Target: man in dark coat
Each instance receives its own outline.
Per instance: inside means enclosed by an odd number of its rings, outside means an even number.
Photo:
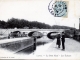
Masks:
[[[61,44],[60,39],[60,34],[57,35],[57,41],[56,43],[58,46],[59,49]]]
[[[63,31],[62,33],[62,39],[61,37],[62,41],[62,50],[65,50],[65,35]]]

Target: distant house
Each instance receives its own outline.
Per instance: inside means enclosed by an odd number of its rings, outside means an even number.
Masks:
[[[37,27],[33,27],[32,29],[39,29]]]
[[[16,29],[17,29],[17,27],[13,28]]]
[[[26,26],[25,28],[24,26],[24,29],[28,29],[30,28]]]

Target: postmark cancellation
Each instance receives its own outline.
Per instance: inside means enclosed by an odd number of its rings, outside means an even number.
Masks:
[[[68,13],[68,2],[66,1],[54,1],[52,0],[49,4],[48,9],[51,14],[55,16],[53,17],[67,17]]]

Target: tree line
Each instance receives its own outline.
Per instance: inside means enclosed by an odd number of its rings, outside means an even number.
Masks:
[[[74,29],[72,30],[76,29],[74,27],[62,26],[57,25],[53,25],[52,28],[53,29]]]
[[[16,28],[14,27],[19,28],[27,28],[32,29],[32,28],[45,29],[50,29],[52,27],[50,25],[43,23],[35,21],[30,21],[23,19],[11,18],[10,20],[9,18],[7,22],[6,22],[2,20],[2,22],[0,19],[0,28],[5,28],[3,29],[8,28]]]
[[[30,21],[23,19],[11,18],[10,20],[9,18],[7,22],[6,22],[2,20],[0,20],[0,28],[4,28],[4,29],[8,28],[6,29],[11,28],[12,29],[16,27],[17,28],[22,28],[35,29],[33,28],[42,29],[74,29],[76,28],[66,26],[62,26],[56,25],[51,26],[47,24],[35,21]]]

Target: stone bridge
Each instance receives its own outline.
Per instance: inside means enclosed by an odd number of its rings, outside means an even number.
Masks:
[[[33,45],[34,41],[33,41],[33,38],[30,37],[19,37],[19,38],[4,39],[4,40],[2,39],[2,40],[0,40],[0,48],[8,49],[12,51],[14,51],[14,53],[30,46]],[[61,32],[64,31],[64,29],[0,29],[0,33],[3,33],[3,35],[8,35],[10,32],[13,32],[13,31],[21,31],[21,32],[24,32],[28,34],[29,32],[36,31],[43,33],[45,35],[44,37],[42,37],[42,41],[40,40],[40,42],[43,42],[43,40],[47,40],[48,39],[49,41],[50,39],[46,37],[46,34],[48,34],[49,32]],[[45,39],[43,38],[46,37]],[[47,39],[46,38],[47,38]]]

